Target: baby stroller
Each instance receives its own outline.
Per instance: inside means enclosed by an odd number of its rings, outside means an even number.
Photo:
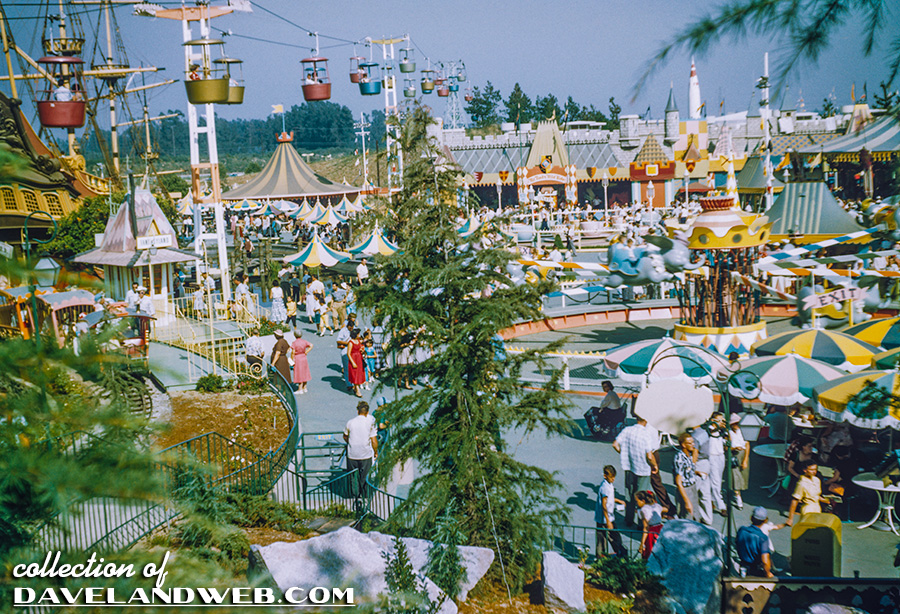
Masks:
[[[626,417],[626,411],[624,407],[617,409],[607,409],[603,410],[599,407],[595,407],[590,408],[584,415],[585,420],[593,438],[600,441],[609,442],[613,441],[624,426]]]

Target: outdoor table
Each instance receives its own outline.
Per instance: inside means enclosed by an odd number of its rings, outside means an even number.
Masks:
[[[771,458],[776,460],[777,470],[777,474],[775,480],[764,488],[770,491],[770,498],[776,494],[780,486],[782,480],[786,474],[785,465],[783,458],[787,448],[787,444],[783,443],[777,443],[773,444],[765,444],[754,447],[751,451],[764,458]]]
[[[791,418],[794,425],[802,431],[807,431],[811,434],[815,434],[815,431],[827,428],[831,424],[821,421],[813,423],[801,417],[795,416]]]
[[[868,522],[856,528],[861,529],[873,527],[879,530],[889,530],[896,535],[900,535],[892,517],[896,516],[895,505],[895,497],[900,491],[900,485],[885,486],[882,480],[872,473],[863,473],[851,479],[855,484],[863,488],[876,491],[879,498],[879,505],[873,518]],[[882,526],[873,526],[882,518],[883,516]],[[897,521],[900,522],[900,516]]]

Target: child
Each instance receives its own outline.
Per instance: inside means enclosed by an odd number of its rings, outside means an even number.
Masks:
[[[297,304],[291,295],[288,295],[286,299],[286,307],[287,321],[292,329],[296,328],[296,324]]]
[[[366,378],[365,389],[370,390],[370,383],[374,378],[376,360],[376,356],[373,339],[370,337],[365,341],[364,356],[366,368]]]
[[[663,523],[663,516],[666,510],[659,504],[653,491],[638,491],[635,495],[636,503],[638,507],[638,513],[642,523],[643,530],[641,538],[641,553],[644,560],[648,559],[661,530]]]
[[[626,551],[622,543],[621,535],[617,532],[614,524],[616,504],[624,505],[624,501],[615,498],[615,493],[613,485],[616,475],[616,469],[611,465],[606,465],[603,470],[603,481],[598,489],[598,496],[595,511],[595,521],[597,528],[596,534],[595,553],[597,557],[606,554],[606,545],[608,541],[615,556],[624,556]]]
[[[332,306],[333,300],[330,293],[323,296],[321,303],[322,337],[327,329],[329,335],[333,335],[334,331],[332,327]]]

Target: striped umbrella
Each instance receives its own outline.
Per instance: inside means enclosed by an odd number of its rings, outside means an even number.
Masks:
[[[621,346],[609,351],[604,358],[604,364],[610,374],[629,382],[645,382],[650,370],[649,380],[654,381],[666,379],[681,379],[704,383],[709,382],[715,373],[729,364],[727,360],[699,345],[667,338],[641,341]]]
[[[793,354],[782,356],[764,356],[741,361],[739,365],[740,371],[748,371],[753,373],[759,378],[761,389],[758,399],[763,402],[786,406],[796,403],[806,403],[811,397],[814,386],[844,376],[846,372],[826,363]]]
[[[372,233],[359,244],[349,249],[352,254],[362,254],[372,256],[379,254],[389,256],[399,251],[399,247],[386,239],[378,227],[376,226]]]
[[[324,266],[331,267],[338,263],[347,261],[351,258],[351,254],[330,248],[319,238],[317,234],[314,234],[312,239],[303,250],[297,253],[285,256],[282,260],[286,263],[295,266],[304,265],[308,267],[315,267]]]
[[[347,222],[347,217],[339,214],[330,204],[317,219],[310,216],[309,221],[319,225],[328,225],[333,227],[340,223]]]
[[[900,347],[900,317],[886,318],[872,319],[866,322],[861,323],[847,329],[844,332],[872,345],[882,347],[887,350],[889,350]]]
[[[476,216],[473,215],[471,218],[467,219],[465,223],[458,229],[458,233],[464,238],[465,238],[471,235],[481,227],[481,223]]]
[[[845,421],[864,428],[878,429],[889,426],[900,430],[900,408],[884,402],[870,402],[882,396],[875,393],[868,383],[886,393],[893,395],[900,395],[900,371],[868,370],[844,376],[833,381],[817,385],[813,391],[813,398],[818,412],[826,418],[837,421]]]
[[[299,209],[293,212],[290,216],[295,219],[305,219],[309,216],[312,211],[312,207],[311,207],[306,199],[304,199]]]
[[[270,215],[278,215],[282,212],[272,203],[267,200],[260,208],[250,214],[253,216]]]
[[[815,329],[808,329],[781,333],[755,343],[751,348],[751,355],[766,356],[796,354],[803,357],[818,360],[849,371],[858,371],[868,367],[872,356],[878,352],[877,348],[854,337],[840,332]]]
[[[900,347],[878,353],[872,356],[871,362],[870,366],[874,369],[883,369],[888,370],[897,368],[897,365],[900,360]]]
[[[245,199],[240,202],[232,205],[231,209],[234,211],[254,211],[259,208],[260,208],[261,204],[259,202],[247,199]]]
[[[300,206],[293,202],[284,200],[278,200],[273,202],[273,204],[281,213],[286,214],[290,214],[298,210],[299,210]]]
[[[298,213],[297,217],[304,220],[311,221],[315,220],[321,217],[325,211],[323,207],[318,203],[305,215],[301,217],[299,213]]]

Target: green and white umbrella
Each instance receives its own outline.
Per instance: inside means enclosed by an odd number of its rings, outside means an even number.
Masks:
[[[282,259],[286,263],[295,266],[299,266],[303,265],[312,268],[322,266],[331,267],[338,263],[347,261],[351,258],[351,254],[337,250],[331,248],[320,239],[317,234],[314,234],[312,239],[303,250],[297,253],[286,256]]]
[[[641,382],[674,379],[690,380],[699,383],[707,383],[720,370],[728,367],[727,359],[699,345],[667,338],[634,342],[609,350],[604,358],[604,365],[610,374],[629,382]]]
[[[371,256],[378,254],[388,256],[399,251],[399,247],[386,239],[378,227],[376,226],[372,233],[369,234],[362,242],[355,246],[350,248],[349,251],[354,254],[361,254]]]
[[[737,367],[740,371],[754,373],[759,379],[761,390],[758,399],[763,402],[779,405],[788,406],[798,403],[807,403],[811,397],[814,387],[825,382],[831,381],[846,375],[845,371],[827,363],[792,354],[782,356],[764,356],[741,361]]]

